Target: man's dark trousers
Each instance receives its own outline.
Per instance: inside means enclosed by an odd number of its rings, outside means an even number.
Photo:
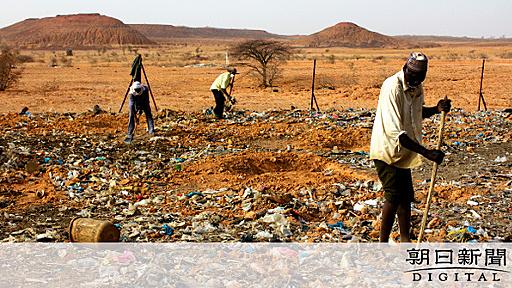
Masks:
[[[146,89],[140,96],[130,95],[129,104],[129,115],[128,134],[128,138],[132,139],[135,127],[136,115],[138,111],[143,111],[146,116],[148,131],[149,135],[154,133],[154,123],[150,106],[149,98],[149,94]]]
[[[222,91],[215,89],[213,89],[211,90],[215,98],[216,105],[214,109],[213,110],[214,113],[217,118],[221,119],[223,118],[223,114],[224,108],[225,99],[224,95]]]

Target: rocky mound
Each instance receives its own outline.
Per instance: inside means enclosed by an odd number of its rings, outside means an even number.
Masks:
[[[298,40],[299,43],[308,47],[342,47],[365,48],[391,48],[411,46],[411,43],[398,39],[367,30],[353,23],[347,22],[342,22],[330,27],[329,27],[319,32],[303,37]]]
[[[162,42],[169,41],[175,39],[192,38],[199,39],[259,39],[280,38],[284,36],[272,34],[262,30],[238,29],[227,29],[207,27],[199,28],[195,28],[189,27],[168,25],[150,24],[130,24],[129,26],[140,32],[147,37],[155,41]]]
[[[27,19],[4,28],[0,29],[0,39],[9,44],[21,48],[32,48],[36,49],[47,48],[81,48],[130,44],[133,45],[156,44],[133,28],[114,18],[97,14],[78,14],[76,15],[58,15],[55,17],[50,17],[38,19]]]

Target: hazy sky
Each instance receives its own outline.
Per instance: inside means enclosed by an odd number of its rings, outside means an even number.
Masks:
[[[163,24],[196,27],[205,27],[262,29],[272,33],[287,35],[302,34],[310,34],[337,23],[348,21],[373,31],[388,35],[401,35],[405,34],[486,37],[512,37],[512,0],[426,0],[420,1],[408,0],[375,0],[371,1],[359,0],[283,0],[228,1],[160,0],[35,0],[0,0],[3,4],[0,20],[0,27],[4,27],[28,18],[38,18],[52,16],[59,14],[98,13],[116,18],[128,24],[140,23]]]

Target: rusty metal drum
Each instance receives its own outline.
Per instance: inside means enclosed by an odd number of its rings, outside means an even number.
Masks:
[[[88,218],[75,218],[70,222],[69,229],[69,236],[71,242],[118,242],[120,237],[120,231],[111,223],[107,221]]]

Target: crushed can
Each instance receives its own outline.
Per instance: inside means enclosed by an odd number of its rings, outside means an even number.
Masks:
[[[75,218],[70,222],[69,229],[69,236],[71,242],[118,242],[120,238],[120,231],[111,223],[107,221],[88,218]]]

